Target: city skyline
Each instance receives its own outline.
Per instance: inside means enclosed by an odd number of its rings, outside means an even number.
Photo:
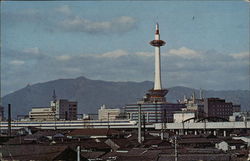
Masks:
[[[180,85],[195,88],[226,90],[231,89],[249,89],[249,3],[242,1],[234,2],[230,1],[218,2],[175,2],[171,1],[163,2],[135,2],[131,1],[123,2],[62,2],[58,1],[50,2],[30,2],[1,2],[1,72],[2,96],[24,87],[28,84],[33,84],[61,78],[72,78],[83,76],[93,79],[116,81],[137,81],[154,80],[154,50],[148,43],[154,38],[155,22],[159,23],[161,27],[161,39],[166,41],[166,46],[162,47],[162,84],[164,88]]]

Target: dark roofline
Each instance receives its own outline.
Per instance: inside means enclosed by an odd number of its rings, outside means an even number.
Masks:
[[[34,108],[52,108],[50,107],[31,107]]]

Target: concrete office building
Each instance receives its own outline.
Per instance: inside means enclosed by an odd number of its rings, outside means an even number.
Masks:
[[[52,111],[51,107],[33,107],[31,111],[29,113],[29,118],[30,120],[39,121],[44,121],[55,120],[55,113],[56,112]]]
[[[156,103],[152,102],[145,102],[141,104],[140,103],[141,109],[141,114],[144,115],[146,123],[168,122],[173,122],[173,114],[177,111],[181,111],[185,106],[184,104],[180,104],[163,102]],[[139,104],[129,104],[125,106],[125,111],[127,114],[129,119],[133,120],[137,120],[138,118],[138,112]]]
[[[58,99],[60,100],[52,101],[51,102],[51,107],[53,111],[55,111],[56,118],[60,120],[76,120],[77,118],[77,102],[73,101],[69,101],[66,99]]]
[[[77,102],[71,101],[69,101],[65,99],[61,99],[52,101],[50,107],[33,107],[31,111],[29,113],[29,119],[32,120],[42,121],[43,120],[77,120]]]
[[[98,111],[98,119],[103,121],[114,120],[118,119],[122,112],[122,110],[117,108],[116,109],[106,108],[105,104],[104,106],[103,104],[100,109]]]
[[[232,102],[225,102],[225,99],[215,98],[207,98],[205,99],[204,100],[204,111],[207,117],[218,117],[228,119],[230,118],[228,117],[233,115],[233,106]]]
[[[176,112],[173,114],[174,122],[175,123],[182,123],[184,121],[195,117],[196,115],[196,113],[191,111],[179,111],[181,112]],[[194,122],[194,121],[193,119],[188,122]]]

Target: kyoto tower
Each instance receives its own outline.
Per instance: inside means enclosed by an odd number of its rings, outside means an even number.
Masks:
[[[154,86],[154,90],[160,90],[162,89],[161,78],[161,66],[160,51],[160,47],[165,45],[165,42],[162,40],[160,40],[159,26],[158,22],[156,25],[155,40],[152,40],[150,43],[151,45],[155,47],[155,75]]]
[[[155,101],[163,102],[165,101],[165,97],[164,96],[166,95],[168,91],[167,90],[162,88],[161,77],[161,62],[160,47],[165,45],[166,43],[162,40],[160,40],[159,24],[158,23],[156,24],[155,39],[150,42],[151,45],[155,47],[155,75],[154,84],[154,88],[150,90],[150,96],[152,101],[157,102]]]

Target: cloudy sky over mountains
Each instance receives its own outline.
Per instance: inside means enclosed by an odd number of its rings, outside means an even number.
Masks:
[[[154,70],[154,49],[148,44],[154,37],[155,23],[159,21],[161,38],[167,42],[166,46],[162,47],[162,72],[163,86],[167,88],[179,85],[196,88],[213,89],[249,89],[249,3],[244,1],[233,2],[229,1],[221,2],[217,1],[203,2],[195,1],[189,2],[185,1],[179,2],[170,1],[166,2],[150,2],[143,1],[133,2],[129,1],[123,2],[119,1],[99,2],[82,2],[78,1],[68,2],[31,2],[1,2],[1,71],[2,95],[7,94],[30,84],[62,78],[70,78],[85,76],[91,79],[97,79],[115,81],[138,81],[153,80]]]

